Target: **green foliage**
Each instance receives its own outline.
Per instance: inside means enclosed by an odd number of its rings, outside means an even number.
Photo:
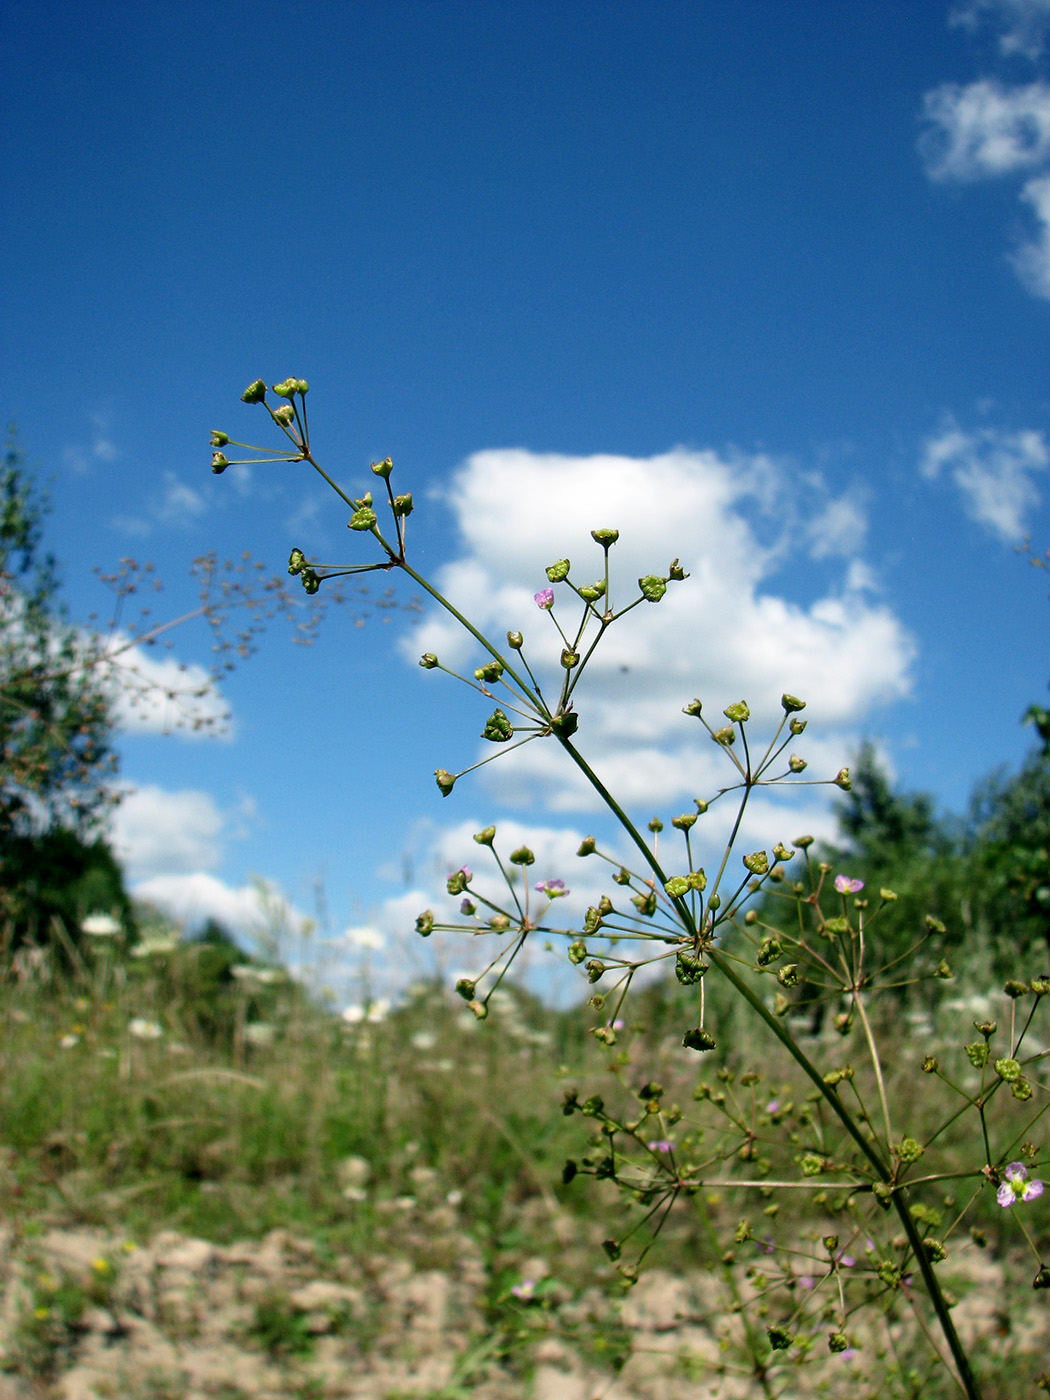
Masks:
[[[57,825],[36,835],[19,834],[10,836],[5,846],[2,864],[5,889],[0,896],[0,916],[9,920],[15,946],[27,940],[42,943],[50,940],[53,930],[52,920],[59,919],[72,943],[80,943],[79,927],[85,916],[95,911],[105,911],[119,920],[129,932],[135,927],[130,901],[124,888],[122,873],[109,846],[101,838],[87,839],[74,830]]]
[[[0,841],[60,824],[85,832],[96,822],[108,799],[105,784],[116,766],[112,750],[110,701],[96,668],[91,666],[84,637],[66,620],[58,598],[59,583],[54,558],[42,550],[42,531],[47,505],[12,435],[8,440],[0,469]]]

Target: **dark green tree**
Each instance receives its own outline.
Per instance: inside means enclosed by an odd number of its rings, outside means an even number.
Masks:
[[[93,830],[109,800],[106,785],[115,768],[110,703],[103,677],[90,660],[90,640],[69,622],[59,599],[59,583],[54,557],[43,549],[43,525],[48,505],[11,433],[5,448],[0,473],[0,849],[17,836],[27,836],[59,826],[85,835]]]

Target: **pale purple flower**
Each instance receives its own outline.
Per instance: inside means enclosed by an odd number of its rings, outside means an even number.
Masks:
[[[836,1256],[836,1261],[840,1266],[849,1268],[855,1266],[856,1262],[855,1258],[843,1250],[838,1252]]]
[[[1028,1202],[1040,1196],[1044,1189],[1044,1183],[1037,1179],[1029,1180],[1026,1167],[1020,1162],[1011,1162],[1004,1171],[1005,1179],[996,1192],[998,1204],[1005,1209],[1011,1207],[1018,1201]]]
[[[554,593],[552,588],[545,588],[538,592],[534,596],[534,600],[538,608],[545,610],[549,610],[553,605],[554,599]]]
[[[608,1023],[609,1028],[614,1031],[618,1031],[624,1028],[624,1022],[621,1018],[617,1018]]]
[[[570,892],[565,886],[564,881],[560,879],[554,879],[536,883],[534,887],[538,892],[545,893],[551,899],[568,895]]]
[[[673,1151],[674,1145],[672,1141],[665,1138],[661,1138],[647,1143],[647,1147],[651,1151],[667,1154]]]
[[[766,1105],[766,1112],[770,1114],[774,1114],[779,1111],[780,1105],[779,1100],[774,1098]]]
[[[461,903],[460,908],[460,912],[464,915],[471,916],[477,913],[477,905],[469,898],[464,898]]]
[[[764,1254],[770,1255],[775,1252],[775,1245],[772,1236],[767,1234],[761,1242],[756,1242],[760,1251]]]
[[[535,1281],[530,1278],[526,1278],[519,1283],[512,1286],[510,1290],[511,1294],[522,1301],[530,1301],[534,1297],[535,1289]]]
[[[864,882],[859,879],[853,878],[840,874],[835,877],[834,885],[836,890],[841,894],[852,893],[856,893],[864,888]]]

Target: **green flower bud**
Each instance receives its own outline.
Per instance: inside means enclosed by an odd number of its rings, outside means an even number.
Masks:
[[[931,1055],[927,1055],[922,1061],[921,1068],[924,1073],[933,1073],[937,1072],[939,1065],[937,1058]]]
[[[736,732],[733,726],[729,725],[714,731],[712,736],[713,740],[726,748],[735,742]]]
[[[689,881],[684,877],[680,876],[676,876],[669,879],[664,886],[664,891],[670,898],[675,899],[683,897],[689,890]]]
[[[677,556],[669,566],[669,579],[675,581],[683,581],[690,576],[681,568]]]
[[[683,1046],[701,1053],[709,1051],[715,1047],[716,1041],[712,1033],[702,1026],[688,1030],[683,1039]]]
[[[586,601],[592,603],[596,602],[601,597],[604,592],[604,585],[599,585],[595,584],[582,587],[579,590],[580,596]]]
[[[564,580],[568,575],[570,568],[570,561],[567,559],[561,559],[550,566],[545,570],[548,582],[553,583]]]
[[[567,738],[572,736],[576,731],[579,721],[579,717],[573,710],[567,710],[554,716],[551,721],[550,728],[553,733],[562,735]]]
[[[750,719],[750,711],[746,702],[742,700],[728,706],[724,709],[723,713],[732,723],[743,723]]]
[[[468,882],[469,876],[468,872],[466,868],[462,868],[451,873],[448,878],[446,884],[446,888],[448,893],[453,896],[461,894],[466,890]]]
[[[460,997],[469,1002],[474,999],[476,990],[476,984],[472,979],[466,978],[461,978],[457,981],[455,990]]]
[[[229,462],[226,456],[221,451],[217,451],[212,454],[211,469],[214,474],[222,474],[228,466]]]
[[[477,681],[489,684],[495,683],[500,679],[504,668],[501,662],[493,660],[474,671],[474,677]]]
[[[291,551],[289,558],[288,573],[293,576],[301,573],[306,564],[306,559],[304,553],[300,549],[296,548]]]
[[[756,964],[760,967],[767,966],[781,957],[783,950],[779,941],[774,937],[766,937],[756,953]]]
[[[495,825],[490,825],[473,835],[473,840],[480,845],[491,847],[493,846],[496,830]]]
[[[498,743],[507,742],[512,736],[514,732],[513,726],[506,715],[501,709],[497,708],[489,718],[482,732],[481,737],[489,741]]]
[[[569,945],[568,952],[569,960],[575,965],[579,965],[587,956],[587,952],[586,945],[578,939]]]
[[[515,631],[507,631],[507,640],[508,644],[513,650],[520,651],[523,645],[523,636],[521,632]]]
[[[645,894],[633,896],[631,902],[642,916],[651,918],[655,914],[657,907],[657,899],[654,891],[650,891]]]
[[[526,846],[521,846],[511,853],[509,857],[510,862],[523,867],[530,866],[535,862],[535,854],[531,849]]]
[[[792,754],[789,760],[789,768],[794,773],[801,773],[808,766],[807,761],[797,755]]]
[[[1016,999],[1027,994],[1028,990],[1028,986],[1026,983],[1011,979],[1004,984],[1004,991],[1006,995],[1012,999]]]
[[[417,917],[415,925],[417,933],[424,937],[428,936],[432,933],[434,926],[434,916],[431,910],[427,909]]]
[[[1037,995],[1044,995],[1050,992],[1050,975],[1039,976],[1032,978],[1029,985],[1032,991]]]
[[[438,768],[435,772],[435,777],[440,790],[443,796],[447,796],[452,792],[456,777],[446,770]]]
[[[843,767],[838,773],[833,781],[836,786],[845,791],[850,791],[852,786],[850,778],[850,771],[848,767]]]
[[[934,970],[934,976],[939,979],[946,980],[951,979],[953,975],[950,967],[946,960],[942,960]]]
[[[497,934],[505,932],[511,926],[511,920],[506,914],[500,913],[496,913],[489,918],[489,929]]]
[[[941,920],[931,914],[926,914],[924,920],[930,931],[942,934],[946,932],[946,926]]]
[[[672,826],[676,829],[684,831],[688,831],[695,823],[699,814],[693,813],[676,816],[672,820]]]
[[[605,964],[600,959],[592,959],[586,962],[586,969],[590,983],[594,984],[603,976],[606,970]]]
[[[792,845],[799,849],[806,850],[814,844],[815,838],[811,835],[803,835],[793,839]]]
[[[320,578],[316,571],[308,567],[304,567],[301,571],[300,576],[303,588],[306,593],[310,595],[314,595],[318,592],[320,585]]]
[[[355,499],[353,503],[357,508],[370,508],[373,504],[372,492],[368,491],[359,499]]]
[[[806,702],[788,693],[782,695],[781,703],[785,713],[789,714],[795,712],[800,711],[806,707]]]
[[[769,866],[768,856],[764,849],[747,854],[742,858],[746,869],[754,875],[763,876],[768,872]]]
[[[779,861],[789,861],[792,857],[794,852],[785,847],[780,841],[773,847],[773,855]]]
[[[1030,1083],[1022,1077],[1011,1083],[1011,1092],[1013,1097],[1019,1101],[1026,1101],[1031,1098],[1033,1092]]]
[[[603,548],[607,549],[619,539],[619,530],[611,528],[600,528],[595,530],[591,531],[591,536],[594,541],[600,544]]]
[[[700,981],[708,969],[708,965],[703,963],[701,959],[697,956],[685,951],[680,951],[676,954],[675,969],[675,977],[681,985],[692,985]]]
[[[651,575],[643,577],[638,580],[639,587],[643,597],[651,603],[658,603],[666,593],[666,579]]]
[[[964,1047],[966,1055],[973,1068],[980,1069],[986,1065],[990,1056],[989,1046],[983,1042],[973,1042]]]
[[[828,1334],[828,1350],[832,1353],[840,1353],[849,1349],[850,1343],[848,1338],[843,1332],[832,1332]]]
[[[577,652],[572,649],[567,647],[562,650],[561,657],[561,664],[564,669],[571,670],[575,668],[579,663],[579,656]]]
[[[994,1061],[993,1068],[1000,1079],[1010,1083],[1016,1082],[1021,1076],[1021,1067],[1018,1061],[1010,1057],[1004,1057]]]
[[[895,891],[887,888],[880,887],[879,892],[880,900],[884,903],[891,903],[896,901],[898,897]]]
[[[800,979],[798,964],[787,964],[778,970],[776,975],[778,981],[782,986],[789,987],[794,987],[798,985]]]
[[[272,386],[273,391],[279,397],[292,400],[298,388],[298,381],[294,378],[289,378],[280,383]]]
[[[298,391],[301,396],[305,396],[309,389],[308,382],[300,378],[295,381],[297,391]]]
[[[792,735],[797,737],[803,733],[807,726],[808,721],[799,720],[796,716],[789,721],[789,730]]]
[[[348,524],[348,528],[357,531],[370,531],[375,527],[377,519],[375,512],[368,507],[361,507],[354,512]]]
[[[388,479],[392,470],[392,459],[389,457],[382,462],[378,463],[371,463],[371,471],[384,479]]]
[[[290,404],[286,404],[273,411],[273,417],[275,422],[285,427],[290,427],[293,423],[295,418],[294,409]]]
[[[708,801],[698,798],[693,800],[699,815],[705,814],[708,809]]]
[[[595,853],[596,847],[596,839],[592,836],[588,836],[583,839],[577,851],[577,856],[583,857]]]
[[[775,1325],[766,1329],[771,1348],[775,1351],[790,1349],[793,1340],[792,1336],[785,1328]]]
[[[393,502],[393,512],[396,517],[406,517],[411,514],[414,508],[413,499],[411,493],[406,493],[395,496]]]
[[[698,698],[694,698],[687,706],[683,707],[683,713],[695,717],[700,717],[702,710],[702,701]]]
[[[607,917],[614,912],[614,907],[610,898],[606,895],[602,895],[599,900],[598,907],[599,912],[603,917]]]
[[[1031,1286],[1036,1290],[1041,1290],[1050,1289],[1050,1267],[1044,1265],[1039,1268]],[[1044,1387],[1045,1388],[1050,1388],[1050,1382]]]
[[[925,1149],[918,1141],[910,1137],[904,1137],[901,1142],[897,1153],[902,1163],[911,1164],[918,1160],[924,1153]]]
[[[263,380],[259,379],[250,384],[241,397],[242,401],[249,404],[261,403],[265,401],[266,391],[266,386]]]
[[[210,445],[214,448],[220,448],[228,444],[230,440],[226,433],[212,429],[210,436]]]
[[[438,667],[439,663],[438,657],[433,653],[426,653],[420,658],[419,665],[425,669],[432,669]]]

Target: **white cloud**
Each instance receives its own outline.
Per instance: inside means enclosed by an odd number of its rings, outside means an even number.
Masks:
[[[274,886],[261,881],[233,888],[206,871],[199,870],[160,873],[134,883],[132,891],[135,898],[151,904],[189,930],[196,930],[209,919],[214,919],[242,941],[252,944],[265,956],[288,955],[303,930],[310,928],[310,921]]]
[[[1017,543],[1024,533],[1025,514],[1039,504],[1040,491],[1031,477],[1050,466],[1050,452],[1042,433],[1030,430],[1008,433],[988,427],[968,434],[948,415],[940,432],[925,443],[919,470],[927,480],[935,480],[946,471],[962,495],[967,515],[1006,543]]]
[[[1042,166],[1050,155],[1050,86],[1041,82],[1010,88],[987,78],[967,85],[945,84],[924,95],[924,115],[929,126],[920,139],[920,151],[931,179],[969,181]]]
[[[1028,181],[1020,197],[1034,209],[1039,225],[1037,237],[1022,246],[1014,256],[1013,261],[1022,281],[1034,295],[1050,299],[1050,176]]]
[[[819,559],[834,556],[855,557],[864,544],[867,528],[867,517],[862,503],[857,494],[853,493],[828,501],[823,509],[812,521],[808,527],[811,557]]]
[[[206,502],[202,494],[179,479],[175,473],[167,470],[164,474],[164,492],[162,498],[153,509],[153,514],[160,523],[168,525],[188,525],[204,513],[207,507]]]
[[[675,554],[692,577],[671,587],[660,605],[642,604],[609,631],[578,690],[579,746],[617,795],[654,807],[700,795],[722,782],[718,752],[697,720],[683,717],[681,707],[698,694],[715,716],[729,702],[747,698],[760,731],[780,717],[779,697],[785,690],[804,697],[830,746],[841,751],[857,725],[876,707],[908,695],[914,645],[890,609],[867,600],[871,572],[850,560],[840,584],[806,607],[766,584],[773,573],[813,549],[810,519],[836,519],[819,490],[764,457],[727,459],[709,451],[676,450],[648,460],[603,456],[576,458],[515,450],[478,452],[456,473],[448,493],[466,548],[441,574],[440,583],[452,602],[500,644],[508,626],[525,633],[528,660],[550,691],[559,685],[561,638],[532,597],[546,582],[542,567],[565,555],[573,560],[573,578],[582,584],[601,573],[602,553],[588,535],[595,526],[618,526],[622,535],[611,551],[612,603],[621,607],[636,596],[639,575],[664,572]],[[480,779],[509,801],[544,801],[553,811],[591,810],[594,796],[555,743],[541,739],[483,769]],[[413,634],[405,655],[431,650],[451,666],[479,665],[481,652],[457,626],[433,612]],[[862,535],[862,518],[855,504],[839,512],[836,543],[844,549],[850,532]],[[574,625],[577,614],[563,585],[556,593],[556,612],[564,627]]]
[[[112,819],[113,844],[117,855],[132,880],[142,880],[154,876],[179,880],[189,872],[214,869],[220,864],[225,819],[211,795],[199,790],[169,791],[156,786],[148,785],[125,790]]]
[[[114,717],[119,728],[128,733],[179,733],[185,737],[231,736],[229,713],[225,700],[206,669],[200,665],[182,663],[169,653],[154,654],[148,647],[133,645],[128,635],[117,633],[109,640],[100,664],[108,669],[114,701]]]
[[[1047,33],[1050,28],[1050,0],[970,0],[950,13],[949,23],[975,32],[985,20],[1003,28],[998,41],[1000,52],[1006,57],[1021,56],[1034,61],[1044,53]]]

